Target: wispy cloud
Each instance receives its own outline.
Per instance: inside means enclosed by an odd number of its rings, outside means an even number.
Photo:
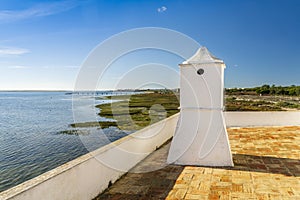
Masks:
[[[14,69],[25,69],[30,68],[30,67],[18,65],[14,66],[10,66],[7,68]]]
[[[75,1],[70,1],[66,0],[66,1],[53,2],[49,3],[44,3],[38,4],[32,7],[22,10],[0,10],[0,23],[10,22],[15,21],[27,19],[36,17],[40,17],[52,15],[63,12],[68,11],[78,5]]]
[[[27,53],[31,52],[27,49],[20,48],[10,47],[0,47],[0,56],[15,55],[21,55]]]
[[[163,7],[159,7],[157,10],[157,12],[162,13],[166,11],[167,9],[167,7],[165,6],[161,6]]]

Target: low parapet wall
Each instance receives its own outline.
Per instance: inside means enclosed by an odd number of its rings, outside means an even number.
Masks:
[[[296,126],[300,125],[300,112],[298,111],[293,111],[287,112],[281,111],[283,112],[225,112],[224,115],[227,127],[242,127],[261,126]]]
[[[109,183],[113,183],[130,169],[173,136],[176,126],[179,114],[177,114],[134,133],[117,141],[111,143],[92,152],[82,156],[59,167],[5,191],[0,194],[0,200],[84,200],[89,200],[93,198],[108,187]],[[225,112],[224,114],[227,127],[271,126],[291,126],[300,125],[300,112]]]

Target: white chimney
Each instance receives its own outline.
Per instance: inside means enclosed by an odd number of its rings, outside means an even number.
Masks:
[[[211,54],[206,47],[201,47],[196,54],[186,61],[180,64],[180,115],[175,134],[172,141],[168,157],[168,163],[184,165],[219,166],[233,166],[232,157],[223,113],[224,70],[225,66],[224,62]]]

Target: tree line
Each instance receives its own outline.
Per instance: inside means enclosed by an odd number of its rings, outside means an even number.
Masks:
[[[242,95],[244,94],[248,94],[269,95],[279,95],[296,96],[300,96],[300,86],[290,85],[292,86],[282,86],[270,85],[266,84],[258,87],[248,88],[235,88],[227,89],[225,90],[227,94],[238,94]]]

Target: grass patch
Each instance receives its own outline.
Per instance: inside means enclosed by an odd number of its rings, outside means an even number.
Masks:
[[[69,125],[73,128],[78,128],[95,127],[108,128],[113,126],[117,126],[117,122],[111,121],[98,121],[100,122],[94,121],[96,122],[90,122],[74,123],[73,123]]]
[[[300,105],[299,104],[283,101],[279,101],[281,102],[277,102],[276,105],[280,107],[288,108],[295,109],[300,109]]]
[[[58,132],[58,134],[62,134],[73,135],[85,135],[89,134],[89,131],[87,130],[80,130],[76,129],[72,129],[70,130],[66,130]]]
[[[122,130],[138,130],[145,127],[157,122],[179,112],[178,108],[179,106],[179,102],[177,96],[173,93],[164,94],[158,93],[148,93],[144,94],[140,94],[124,96],[111,96],[110,99],[115,100],[124,100],[122,101],[116,102],[109,104],[104,104],[95,106],[101,110],[99,115],[106,118],[113,119],[117,121],[117,127]],[[110,122],[101,122],[105,124]]]
[[[103,104],[95,106],[100,109],[99,115],[106,118],[116,120],[114,121],[86,122],[82,123],[75,123],[71,124],[71,127],[92,127],[99,126],[102,128],[107,128],[113,126],[117,127],[121,130],[132,131],[138,130],[178,113],[179,102],[177,96],[173,93],[150,93],[130,95],[110,96],[105,98],[113,100],[117,100],[119,101],[108,104]]]
[[[273,103],[266,101],[261,100],[257,101],[240,99],[236,99],[235,97],[229,97],[227,98],[226,99],[226,105],[225,110],[228,111],[283,111],[283,109],[279,106]]]

